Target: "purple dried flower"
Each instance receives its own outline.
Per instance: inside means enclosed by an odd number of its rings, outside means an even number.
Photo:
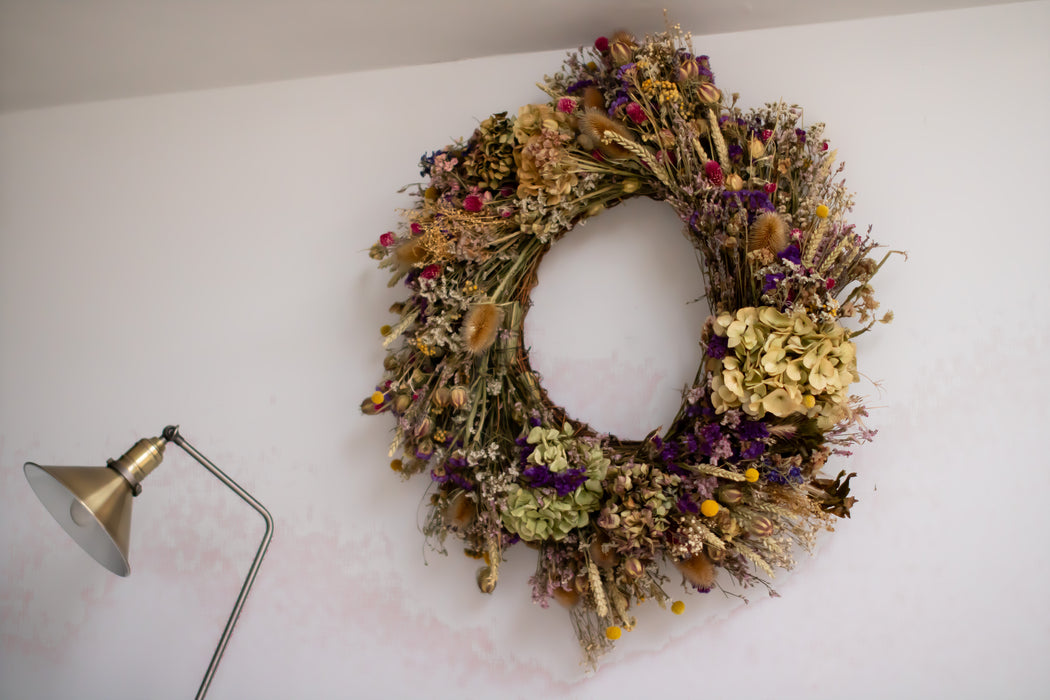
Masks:
[[[778,254],[780,259],[797,264],[801,264],[801,253],[799,247],[795,244],[790,245]]]
[[[726,356],[728,349],[728,338],[723,336],[712,335],[708,341],[707,350],[707,356],[717,359],[721,359]]]

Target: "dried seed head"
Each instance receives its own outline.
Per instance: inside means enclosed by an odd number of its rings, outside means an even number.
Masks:
[[[756,160],[764,156],[765,154],[765,146],[761,140],[754,137],[750,139],[748,146],[751,159]]]
[[[590,86],[584,89],[582,100],[583,107],[586,109],[594,108],[604,110],[605,108],[605,98],[601,91],[597,87]]]
[[[567,590],[559,587],[554,589],[552,596],[556,601],[564,607],[570,609],[577,605],[580,599],[580,594],[574,590]]]
[[[451,400],[451,391],[448,387],[442,386],[435,390],[432,396],[432,401],[437,407],[442,408],[448,405]]]
[[[753,535],[757,537],[768,537],[773,533],[775,528],[772,520],[764,516],[757,516],[748,522],[748,531]]]
[[[701,553],[693,557],[674,562],[676,567],[689,583],[701,589],[710,589],[714,584],[716,573],[714,566],[709,557]]]
[[[619,558],[615,551],[605,551],[602,546],[602,541],[596,540],[590,545],[589,552],[592,561],[598,566],[604,568],[610,568],[618,562]]]
[[[469,397],[469,393],[466,387],[460,385],[452,387],[450,394],[450,399],[453,406],[457,409],[462,408],[468,401]]]
[[[620,122],[607,116],[604,112],[598,109],[589,109],[579,118],[579,124],[583,135],[595,143],[595,147],[604,155],[610,158],[623,159],[631,156],[631,152],[615,143],[604,144],[602,139],[606,131],[611,131],[628,140],[633,140],[627,128]]]
[[[477,511],[476,504],[468,497],[466,493],[459,493],[448,505],[445,512],[445,520],[452,528],[461,529],[468,527],[474,521]]]
[[[397,246],[394,250],[394,256],[400,266],[404,269],[420,264],[424,259],[426,251],[424,247],[422,238],[417,237],[405,241]]]
[[[502,310],[491,301],[474,305],[468,313],[463,325],[462,335],[468,350],[475,355],[479,355],[491,347],[495,340],[502,320]]]
[[[759,216],[751,226],[748,238],[748,252],[765,249],[774,253],[778,253],[788,247],[790,242],[787,223],[776,212],[765,212]]]

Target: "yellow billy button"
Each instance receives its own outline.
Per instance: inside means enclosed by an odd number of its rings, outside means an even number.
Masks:
[[[819,218],[823,219],[829,217],[829,209],[826,205],[822,204],[817,206],[816,210],[816,214]]]
[[[803,398],[803,405],[807,408],[812,408],[816,405],[816,400],[814,396],[810,394],[806,394]]]
[[[384,394],[377,390],[371,396],[371,400],[373,404],[378,405],[382,404],[384,400]]]
[[[403,462],[399,459],[395,459],[390,462],[390,467],[393,471],[398,472],[402,471],[403,467]]]
[[[384,325],[380,327],[380,332],[382,336],[386,336],[390,334],[392,330],[391,326],[388,325]]]
[[[753,468],[749,468],[744,472],[744,476],[747,482],[754,483],[758,481],[760,475],[757,469]]]
[[[683,614],[685,609],[685,605],[683,601],[678,600],[673,602],[671,608],[672,613],[679,615]]]
[[[605,633],[607,638],[614,641],[620,638],[622,634],[621,627],[613,625],[608,627],[607,628]]]
[[[701,503],[700,510],[703,515],[707,517],[713,517],[717,515],[721,507],[715,500],[707,499]]]

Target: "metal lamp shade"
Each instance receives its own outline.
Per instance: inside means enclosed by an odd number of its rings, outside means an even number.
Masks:
[[[130,572],[128,557],[133,497],[132,487],[120,473],[108,467],[64,467],[42,466],[30,462],[23,465],[27,480],[42,503],[68,534],[95,560],[115,574],[126,577]]]

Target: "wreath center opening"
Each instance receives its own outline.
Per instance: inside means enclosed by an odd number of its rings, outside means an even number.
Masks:
[[[700,358],[700,331],[710,312],[695,249],[682,233],[682,222],[668,204],[640,198],[618,205],[572,230],[546,253],[538,270],[539,282],[531,294],[532,306],[525,318],[524,337],[531,367],[542,376],[542,384],[552,402],[562,407],[572,419],[588,423],[595,431],[611,433],[624,440],[639,440],[658,427],[668,428],[682,404],[681,388],[692,385]]]

